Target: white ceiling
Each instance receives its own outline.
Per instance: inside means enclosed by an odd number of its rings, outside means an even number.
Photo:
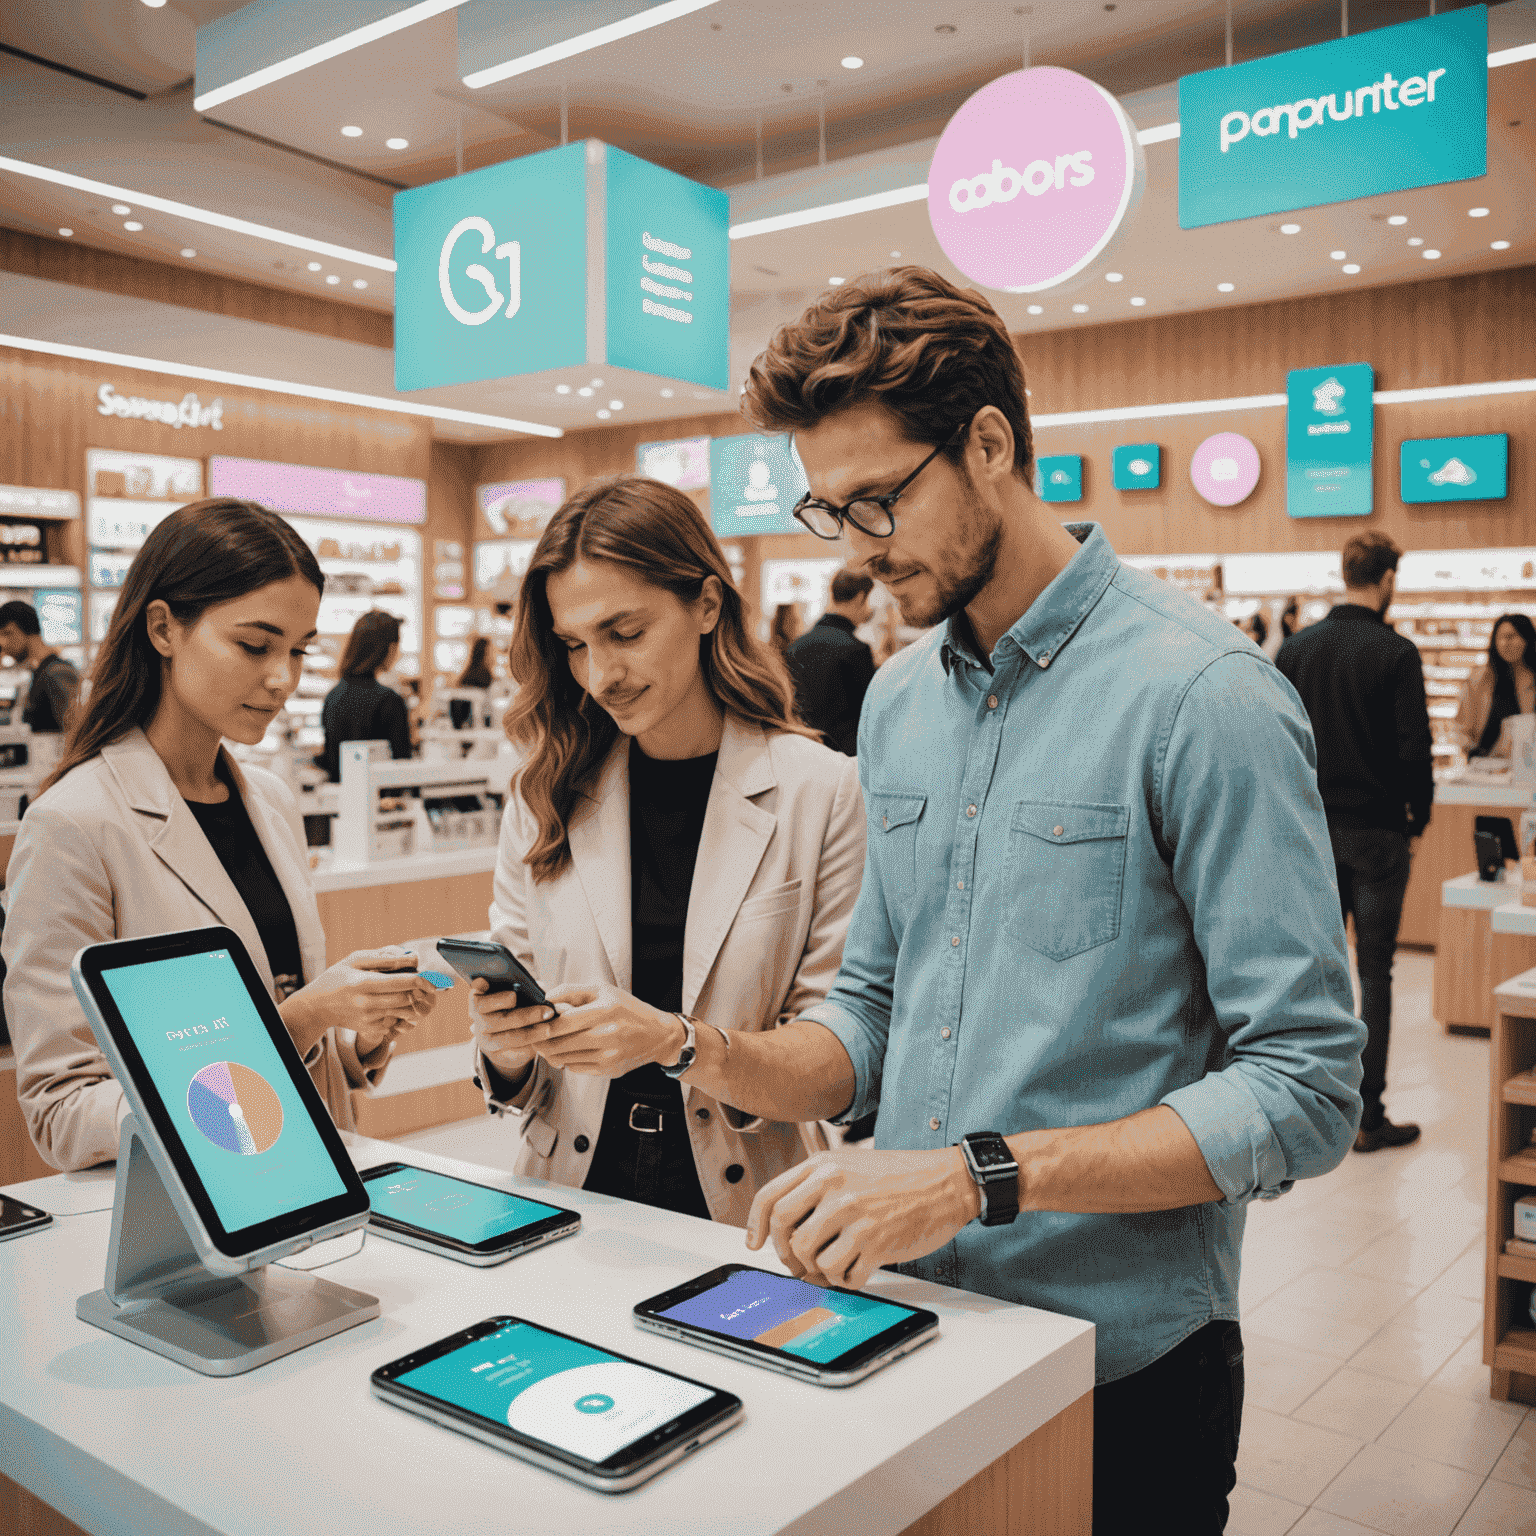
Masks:
[[[192,110],[193,27],[239,8],[230,0],[176,0],[154,11],[136,0],[7,0],[0,17],[0,153],[387,256],[392,189],[452,174],[461,134],[466,166],[526,154],[558,141],[561,86],[567,90],[571,136],[592,135],[733,191],[742,207],[772,188],[753,179],[759,113],[769,180],[850,176],[890,155],[920,155],[969,91],[1021,62],[1026,20],[1002,0],[775,0],[726,0],[668,25],[477,93],[458,84],[451,12],[223,105],[203,120]],[[1177,227],[1176,142],[1147,147],[1147,192],[1125,243],[1068,291],[1033,297],[1045,313],[1032,318],[1022,297],[992,296],[1012,328],[1025,332],[1270,300],[1536,262],[1536,62],[1490,72],[1489,176],[1474,182],[1295,213],[1300,235],[1279,235],[1280,217],[1183,232]],[[5,331],[390,395],[389,354],[275,327],[4,279]],[[312,274],[309,254],[135,208],[142,232],[127,232],[106,199],[0,172],[0,223],[153,259],[182,262],[273,286],[389,311],[394,301],[390,274],[326,257]],[[1029,19],[1032,60],[1072,65],[1117,91],[1141,128],[1176,117],[1175,76],[1223,60],[1224,0],[1036,0]],[[957,276],[938,250],[921,203],[733,243],[731,370],[738,379],[774,327],[791,318],[829,281],[901,258]],[[600,401],[556,396],[555,382],[589,383],[576,369],[567,375],[414,393],[410,398],[574,428],[593,426]],[[1337,26],[1338,0],[1234,0],[1234,49],[1237,59],[1321,39]],[[666,401],[653,380],[611,375],[601,393],[624,398],[626,418],[651,420],[729,407],[731,394],[680,388]],[[1536,41],[1536,0],[1508,0],[1489,12],[1494,47]],[[1426,13],[1424,0],[1351,0],[1352,31]],[[816,103],[826,104],[828,168],[817,172]],[[96,83],[16,56],[16,49],[97,78]],[[1328,253],[1342,248],[1362,272],[1348,278]],[[440,436],[485,438],[486,430],[439,425]],[[1405,242],[1412,235],[1443,254],[1432,263]],[[381,142],[396,133],[411,141],[398,155]],[[867,60],[857,72],[839,67],[846,52]],[[339,134],[349,121],[366,130],[357,140]]]

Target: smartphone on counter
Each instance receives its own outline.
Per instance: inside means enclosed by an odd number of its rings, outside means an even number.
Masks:
[[[371,1204],[370,1226],[384,1237],[480,1267],[495,1265],[534,1248],[580,1231],[580,1214],[488,1186],[396,1161],[362,1171],[361,1176]]]
[[[622,1493],[641,1484],[732,1427],[742,1417],[742,1401],[730,1393],[589,1344],[575,1337],[505,1314],[487,1319],[373,1371],[371,1391],[382,1399],[598,1491]]]
[[[52,1224],[53,1216],[44,1210],[26,1204],[0,1193],[0,1242],[18,1237],[27,1233],[43,1229]]]
[[[445,938],[437,941],[437,952],[457,973],[468,981],[485,977],[492,992],[512,990],[518,993],[520,1006],[539,1006],[547,1004],[545,993],[533,976],[504,945],[492,942]]]
[[[825,1386],[848,1386],[937,1337],[939,1321],[934,1313],[865,1293],[816,1286],[788,1276],[733,1262],[635,1306],[634,1321],[640,1327]]]

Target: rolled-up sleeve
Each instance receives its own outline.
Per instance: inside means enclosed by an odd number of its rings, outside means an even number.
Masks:
[[[1309,722],[1297,694],[1271,665],[1247,653],[1228,653],[1205,667],[1175,704],[1156,778],[1155,798],[1176,887],[1190,914],[1224,1055],[1204,1077],[1163,1097],[1193,1134],[1215,1182],[1229,1202],[1280,1196],[1297,1179],[1325,1174],[1344,1159],[1359,1124],[1363,1025],[1356,1019],[1331,844],[1316,781],[1316,757]]]

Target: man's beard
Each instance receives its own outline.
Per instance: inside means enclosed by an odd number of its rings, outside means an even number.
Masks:
[[[942,567],[932,571],[936,589],[930,598],[919,605],[919,599],[900,588],[892,592],[899,606],[904,623],[915,628],[927,628],[945,621],[964,610],[993,579],[1002,544],[1003,530],[1001,519],[988,514],[968,482],[968,514],[962,530],[970,537]],[[879,566],[869,566],[870,575],[883,579]]]

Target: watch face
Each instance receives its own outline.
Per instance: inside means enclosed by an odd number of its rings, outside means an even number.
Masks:
[[[973,1141],[967,1143],[975,1165],[983,1171],[1015,1165],[1015,1159],[1002,1138],[998,1137],[979,1142]]]

